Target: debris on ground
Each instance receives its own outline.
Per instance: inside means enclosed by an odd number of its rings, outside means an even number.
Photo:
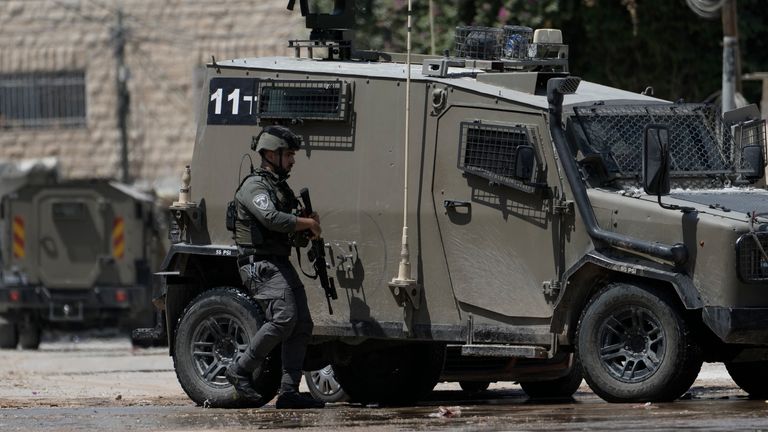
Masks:
[[[457,406],[452,407],[448,407],[440,406],[437,412],[429,414],[429,417],[442,418],[446,418],[461,417],[461,407]]]

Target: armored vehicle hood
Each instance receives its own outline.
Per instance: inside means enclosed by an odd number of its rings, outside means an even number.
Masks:
[[[768,213],[768,191],[751,188],[728,188],[719,190],[701,190],[697,191],[689,190],[673,190],[670,194],[671,197],[684,201],[705,205],[715,209],[720,209],[726,212],[730,211],[737,212],[741,214],[750,214],[754,212],[757,214]]]

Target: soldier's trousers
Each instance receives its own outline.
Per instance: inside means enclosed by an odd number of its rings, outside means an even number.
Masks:
[[[266,321],[251,339],[248,347],[238,360],[238,366],[248,371],[252,371],[261,365],[264,359],[278,344],[282,343],[282,361],[283,371],[279,393],[298,391],[306,349],[311,336],[313,326],[304,287],[295,269],[286,256],[273,259],[258,261],[240,267],[240,274],[244,284],[264,310]]]

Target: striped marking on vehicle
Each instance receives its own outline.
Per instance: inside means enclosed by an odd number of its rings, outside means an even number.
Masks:
[[[13,239],[13,257],[21,259],[25,257],[25,232],[24,221],[21,217],[15,216],[12,223]]]
[[[124,221],[123,217],[117,217],[114,221],[112,233],[113,257],[118,258],[123,258],[125,251]]]

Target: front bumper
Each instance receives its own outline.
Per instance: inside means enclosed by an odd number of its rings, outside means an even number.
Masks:
[[[735,308],[711,306],[704,306],[702,313],[703,319],[706,325],[724,342],[730,344],[768,345],[768,308]]]
[[[31,314],[40,320],[51,322],[78,322],[106,318],[132,315],[141,309],[150,308],[149,292],[146,287],[96,287],[88,289],[50,289],[40,286],[0,286],[0,314],[10,317],[17,317]]]

